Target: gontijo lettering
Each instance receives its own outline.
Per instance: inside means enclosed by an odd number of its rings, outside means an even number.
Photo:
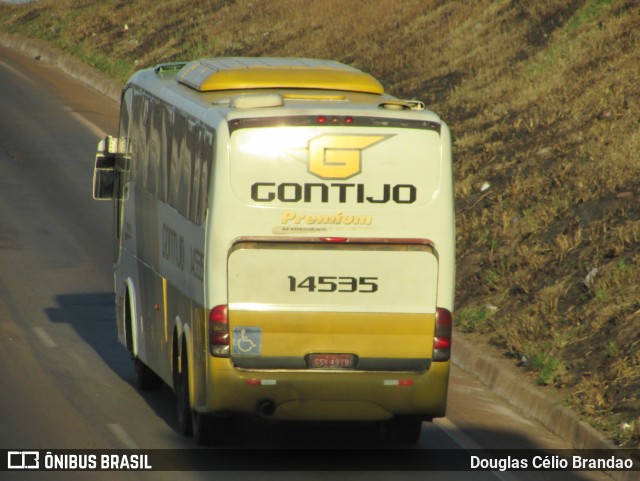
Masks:
[[[255,182],[251,187],[251,199],[257,202],[272,202],[277,198],[280,202],[291,203],[312,203],[316,202],[323,203],[335,202],[340,203],[355,203],[360,204],[367,203],[382,204],[391,202],[398,204],[414,204],[417,199],[417,187],[410,184],[384,184],[376,188],[365,187],[365,184],[337,183],[326,184],[320,183],[295,183]]]
[[[184,237],[178,234],[178,232],[165,224],[162,225],[162,256],[168,261],[177,266],[181,271],[184,267],[185,253],[185,244]]]

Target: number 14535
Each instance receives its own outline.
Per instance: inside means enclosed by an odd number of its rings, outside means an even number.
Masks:
[[[295,276],[288,276],[289,284],[289,291],[294,292],[300,290],[304,290],[310,292],[337,292],[352,293],[356,292],[363,293],[375,293],[378,289],[378,277],[322,276],[309,276],[299,281]]]

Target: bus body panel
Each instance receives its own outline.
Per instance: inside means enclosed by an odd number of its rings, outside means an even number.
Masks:
[[[259,403],[265,400],[271,400],[277,405],[273,418],[287,420],[332,420],[375,421],[386,420],[398,415],[413,415],[428,419],[444,416],[446,412],[447,390],[449,374],[449,362],[433,363],[428,373],[352,372],[328,371],[310,373],[306,370],[278,371],[256,371],[235,369],[228,359],[210,358],[212,381],[209,387],[210,410],[226,414],[255,412]]]

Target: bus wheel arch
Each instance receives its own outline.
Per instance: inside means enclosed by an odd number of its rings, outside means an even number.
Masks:
[[[133,320],[132,308],[130,296],[130,291],[128,285],[125,289],[125,296],[124,294],[125,301],[123,307],[123,318],[125,337],[125,345],[127,349],[132,355],[134,354],[133,337],[133,326],[132,324]]]
[[[135,378],[135,385],[140,391],[155,390],[160,390],[163,385],[162,379],[154,372],[139,358],[138,354],[139,350],[137,344],[137,327],[135,305],[132,294],[132,288],[129,280],[127,282],[124,307],[124,320],[125,328],[126,346],[132,356],[134,362]]]
[[[134,285],[131,279],[127,279],[125,283],[124,321],[125,327],[126,347],[135,359],[139,356],[137,329],[137,312]]]

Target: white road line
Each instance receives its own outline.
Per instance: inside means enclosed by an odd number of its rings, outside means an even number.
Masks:
[[[477,443],[463,432],[460,428],[447,418],[437,418],[432,421],[436,425],[446,434],[461,447],[468,450],[482,450],[483,448]]]
[[[138,445],[137,445],[124,429],[118,424],[107,424],[107,426],[112,433],[118,440],[121,443],[128,449],[139,449]]]
[[[471,438],[463,432],[460,428],[447,418],[447,417],[434,419],[433,423],[439,428],[461,447],[466,450],[483,450],[483,448]],[[501,481],[519,481],[520,478],[515,474],[507,472],[492,471],[492,474]]]
[[[0,66],[1,66],[7,70],[8,70],[13,74],[18,77],[25,82],[29,84],[33,84],[33,81],[25,75],[10,65],[4,62],[0,61]]]
[[[39,327],[33,327],[32,330],[36,336],[45,347],[50,348],[54,348],[58,346],[55,342],[43,328]]]
[[[93,133],[99,138],[104,138],[107,134],[102,129],[79,113],[74,111],[71,108],[67,107],[64,109],[69,112],[72,116]]]

